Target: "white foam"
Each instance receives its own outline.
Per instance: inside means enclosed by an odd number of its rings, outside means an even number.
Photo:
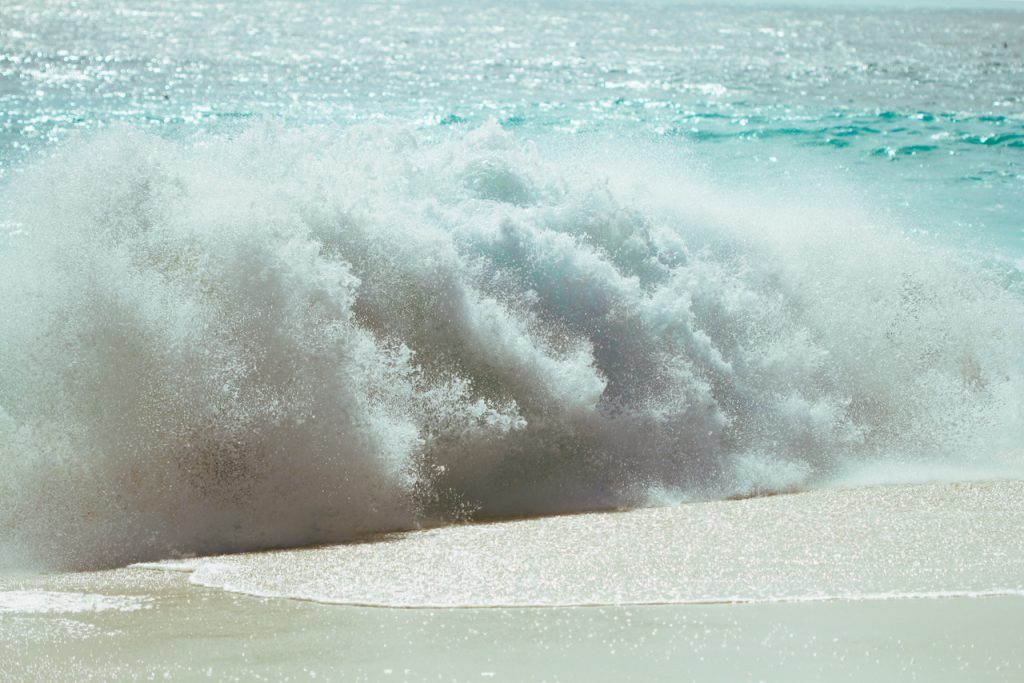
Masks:
[[[130,612],[150,607],[151,598],[136,596],[91,594],[87,593],[47,591],[43,590],[9,590],[0,592],[0,613],[34,614],[53,613],[75,613],[117,611]]]
[[[130,566],[145,569],[153,569],[158,570],[189,573],[195,571],[203,563],[203,559],[199,558],[188,558],[186,559],[177,559],[148,562],[136,563]]]
[[[175,143],[119,128],[66,147],[12,179],[0,203],[21,234],[0,246],[0,289],[6,296],[0,338],[0,517],[4,559],[74,567],[106,565],[170,556],[333,541],[432,521],[641,505],[666,493],[695,500],[827,485],[850,462],[941,463],[954,473],[973,470],[989,453],[1004,452],[1024,439],[1024,300],[974,257],[915,242],[868,210],[820,189],[773,197],[735,194],[693,175],[684,159],[616,143],[537,145],[493,125],[446,130],[370,125],[338,130],[259,124],[234,137]],[[1020,458],[1002,462],[1009,473],[1021,470]]]

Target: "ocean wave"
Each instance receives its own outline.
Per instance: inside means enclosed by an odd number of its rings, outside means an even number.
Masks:
[[[822,193],[770,198],[725,191],[653,145],[531,141],[497,125],[422,129],[393,125],[290,129],[261,122],[234,136],[173,142],[121,127],[66,146],[12,177],[1,198],[0,285],[6,298],[0,345],[0,536],[7,561],[66,567],[102,566],[174,555],[314,543],[443,520],[642,505],[654,499],[741,496],[820,485],[856,462],[938,462],[964,469],[1020,445],[1023,404],[1024,299],[993,270],[965,253],[920,244],[867,211]]]

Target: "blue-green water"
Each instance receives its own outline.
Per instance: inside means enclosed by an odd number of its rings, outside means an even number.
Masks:
[[[656,1],[491,3],[230,1],[179,5],[87,1],[6,3],[0,11],[0,277],[6,319],[0,333],[0,536],[9,557],[77,566],[189,552],[312,542],[440,518],[561,511],[827,486],[857,468],[892,481],[1019,472],[1024,399],[1024,11],[699,5]]]
[[[170,8],[149,2],[124,3],[113,11],[106,2],[9,3],[1,12],[0,168],[5,174],[39,147],[121,121],[171,138],[235,128],[254,118],[272,116],[294,126],[394,120],[422,128],[450,125],[474,127],[492,120],[530,136],[543,131],[664,139],[666,145],[698,149],[703,158],[725,159],[756,176],[767,157],[801,165],[808,163],[879,181],[899,202],[942,206],[927,217],[943,228],[961,224],[1021,253],[1024,238],[1017,215],[1024,192],[1024,13],[1007,10],[916,10],[744,7],[729,8],[645,0],[629,2],[532,2],[511,11],[497,3],[453,3],[440,9],[432,3],[241,2],[185,3]]]

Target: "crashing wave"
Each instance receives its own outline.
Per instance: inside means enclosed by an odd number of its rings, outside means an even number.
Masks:
[[[932,462],[965,467],[1020,444],[1024,422],[1024,297],[1007,275],[960,252],[922,244],[826,196],[754,201],[717,189],[662,153],[655,162],[626,147],[531,143],[495,126],[438,132],[391,126],[291,130],[261,123],[236,136],[178,143],[119,128],[66,147],[13,178],[4,192],[0,263],[5,318],[0,337],[0,539],[7,558],[56,566],[100,566],[172,555],[320,542],[439,520],[640,505],[652,500],[740,496],[818,485],[853,463]]]

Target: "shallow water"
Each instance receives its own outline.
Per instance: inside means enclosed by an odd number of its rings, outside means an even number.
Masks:
[[[152,610],[71,615],[0,616],[0,652],[6,661],[0,680],[44,679],[57,681],[156,678],[244,680],[263,677],[277,680],[342,679],[354,681],[508,680],[525,681],[627,681],[776,680],[781,681],[862,680],[866,677],[912,681],[1016,681],[1021,674],[1019,617],[1021,598],[996,598],[835,603],[605,607],[529,609],[386,610],[234,596],[197,587],[163,590]]]

